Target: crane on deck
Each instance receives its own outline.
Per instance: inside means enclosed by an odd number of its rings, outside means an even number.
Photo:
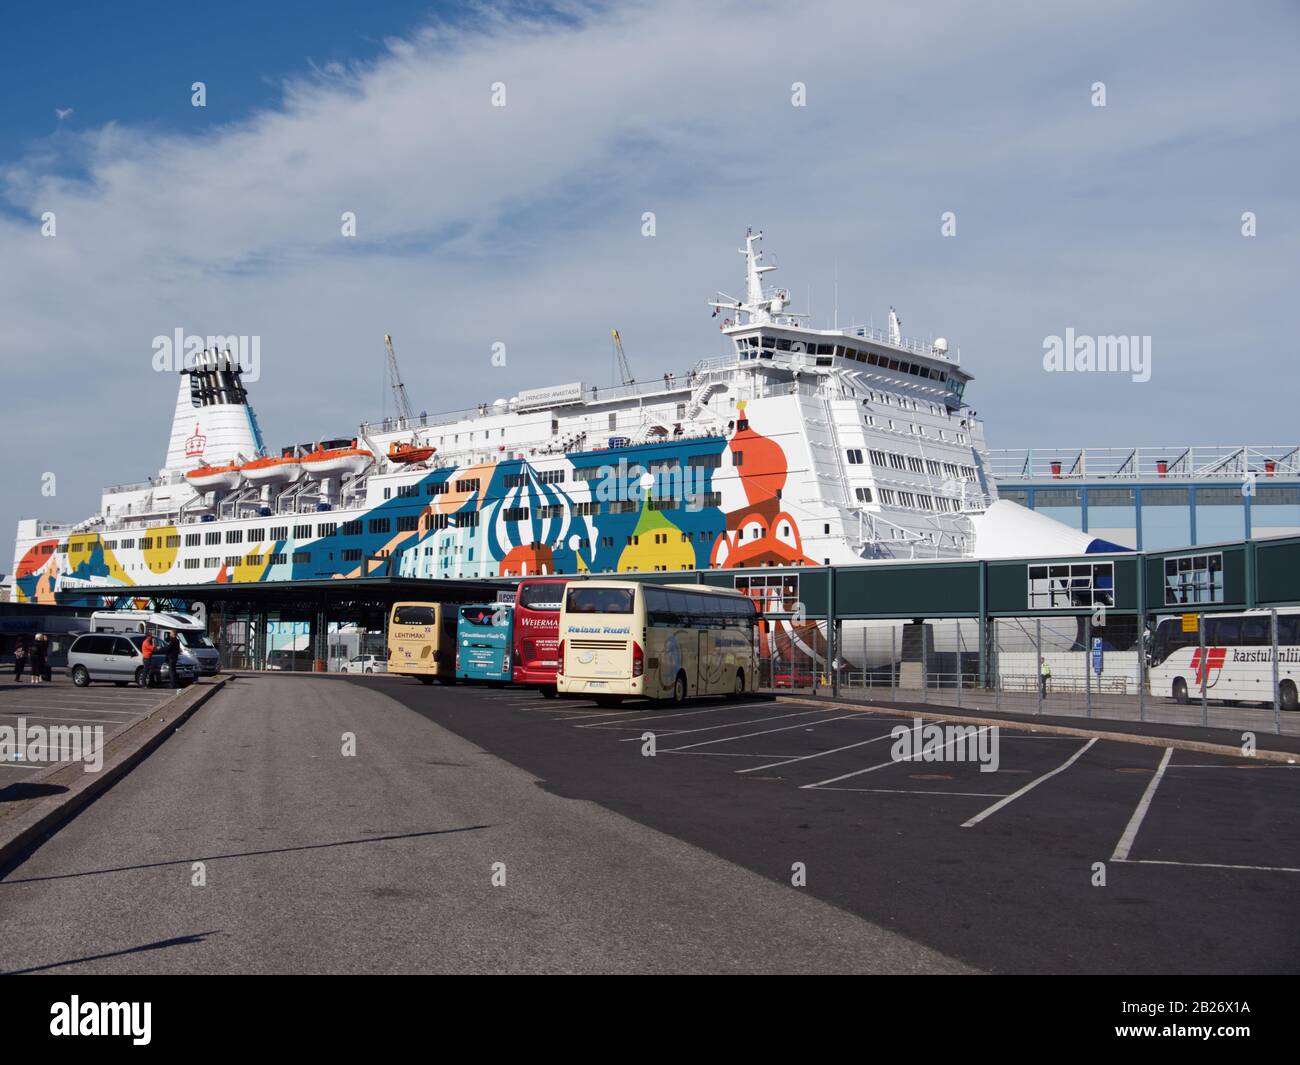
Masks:
[[[414,417],[405,386],[401,378],[391,336],[385,333],[384,340],[387,356],[387,372],[389,386],[393,394],[397,416],[409,425],[414,421]]]
[[[612,331],[616,369],[621,385],[636,385],[635,378],[632,374],[631,369],[623,348],[619,332],[615,327]]]

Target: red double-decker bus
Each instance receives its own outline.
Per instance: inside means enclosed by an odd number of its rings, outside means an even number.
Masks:
[[[523,579],[518,585],[515,606],[513,642],[514,660],[512,678],[513,684],[539,687],[544,697],[550,698],[556,696],[556,677],[558,669],[559,615],[565,585],[570,581],[562,578]]]

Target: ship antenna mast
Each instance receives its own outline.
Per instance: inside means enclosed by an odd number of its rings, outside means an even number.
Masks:
[[[397,416],[409,424],[415,420],[404,383],[401,378],[391,336],[385,333],[384,340],[387,357],[387,371],[389,387],[393,393]]]

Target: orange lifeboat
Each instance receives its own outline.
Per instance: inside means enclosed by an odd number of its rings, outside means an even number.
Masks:
[[[291,454],[277,457],[265,457],[252,460],[239,467],[240,474],[251,482],[260,483],[286,482],[296,479],[302,472],[301,458]]]
[[[186,472],[185,477],[192,486],[203,491],[234,488],[240,481],[240,467],[234,463],[218,466],[201,465],[193,470]]]
[[[389,461],[404,464],[408,464],[427,461],[436,451],[435,447],[419,444],[394,442],[389,445],[388,456]]]
[[[328,442],[320,444],[312,451],[300,457],[302,466],[311,476],[322,477],[340,473],[357,474],[373,461],[373,453],[366,449],[358,448],[356,440],[352,440],[349,445],[345,442]]]

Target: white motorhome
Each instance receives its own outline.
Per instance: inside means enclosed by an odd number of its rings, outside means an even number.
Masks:
[[[109,610],[92,613],[91,632],[149,633],[158,638],[174,632],[181,644],[182,651],[194,659],[201,675],[210,676],[220,673],[220,656],[216,647],[208,637],[201,621],[192,615],[146,610]]]

